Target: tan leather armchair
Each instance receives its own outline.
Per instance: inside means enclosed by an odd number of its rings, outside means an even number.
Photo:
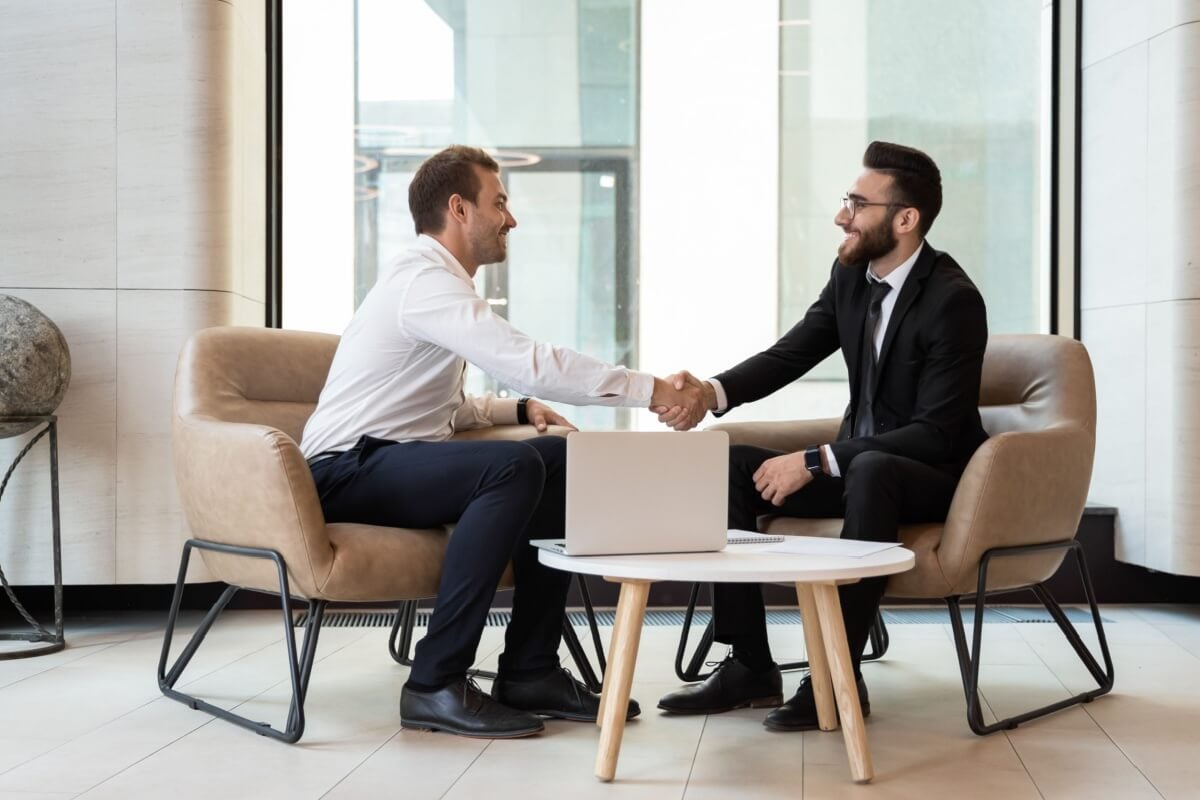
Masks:
[[[405,654],[418,599],[435,597],[450,529],[409,529],[325,522],[311,473],[297,445],[323,386],[339,339],[331,335],[286,330],[226,327],[201,330],[186,343],[178,362],[174,399],[173,444],[177,484],[192,538],[185,545],[158,668],[159,688],[169,697],[260,733],[290,742],[298,741],[304,730],[303,704],[325,607],[328,602],[404,601],[392,637],[402,621],[407,623]],[[220,613],[241,588],[280,596],[293,697],[286,725],[282,730],[234,714],[172,688]],[[167,661],[192,549],[198,549],[212,576],[229,584],[168,671]],[[462,434],[464,438],[524,439],[538,434],[532,426],[508,425]],[[304,598],[309,604],[303,643],[298,656],[288,598]],[[507,572],[501,584],[512,585]]]
[[[985,357],[980,400],[982,422],[990,436],[972,457],[960,481],[944,524],[902,525],[900,541],[917,554],[914,570],[891,577],[886,594],[898,598],[943,599],[949,608],[968,706],[968,723],[978,735],[1006,728],[1106,693],[1113,685],[1113,669],[1084,556],[1074,537],[1085,505],[1092,472],[1096,425],[1095,386],[1090,359],[1083,345],[1069,338],[1041,335],[996,335],[990,339]],[[1026,588],[1043,603],[1098,683],[1097,689],[985,726],[978,698],[979,657],[986,596]],[[732,442],[791,452],[835,440],[840,418],[797,422],[732,423],[713,426],[728,433]],[[1100,667],[1043,584],[1058,570],[1067,553],[1074,553],[1089,601],[1105,664]],[[763,532],[799,535],[839,536],[842,520],[765,517],[759,521]],[[972,646],[968,649],[959,606],[962,597],[974,597],[975,613]]]

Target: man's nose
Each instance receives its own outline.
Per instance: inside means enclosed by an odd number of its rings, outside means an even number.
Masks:
[[[506,224],[510,229],[517,227],[517,221],[511,213],[506,211]]]

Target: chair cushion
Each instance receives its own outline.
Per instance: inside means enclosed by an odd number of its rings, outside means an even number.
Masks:
[[[936,552],[941,541],[944,527],[941,523],[907,524],[900,528],[900,542],[916,554],[915,565],[912,570],[894,575],[888,580],[887,595],[894,597],[928,598],[943,597],[953,593],[953,588],[942,571]],[[843,520],[839,518],[808,519],[779,516],[762,518],[759,525],[763,532],[780,535],[794,535],[817,536],[835,538],[840,536]]]

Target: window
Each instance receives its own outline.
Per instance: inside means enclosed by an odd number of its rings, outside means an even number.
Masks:
[[[684,367],[708,376],[769,345],[800,318],[825,282],[841,236],[832,219],[871,139],[899,141],[928,151],[941,166],[946,200],[929,240],[961,263],[984,293],[992,332],[1049,331],[1051,310],[1051,39],[1055,5],[1036,0],[966,4],[951,0],[790,0],[743,3],[697,0],[685,4],[631,0],[289,0],[283,11],[282,319],[285,326],[340,332],[379,271],[413,237],[406,187],[421,159],[451,142],[486,147],[500,160],[519,228],[510,239],[508,261],[479,271],[477,289],[502,314],[531,335],[661,375]],[[777,395],[734,413],[736,418],[791,418],[840,414],[847,396],[841,360],[835,357]],[[593,408],[564,410],[577,424],[591,428],[657,428],[648,411]],[[469,391],[506,390],[475,370],[469,371]]]

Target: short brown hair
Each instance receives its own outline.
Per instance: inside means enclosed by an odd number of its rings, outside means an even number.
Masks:
[[[863,160],[863,167],[892,176],[895,189],[892,201],[905,206],[914,207],[919,211],[919,233],[923,238],[928,232],[942,207],[942,187],[939,169],[933,159],[923,152],[911,147],[880,141],[872,141],[866,150]]]
[[[408,196],[410,210],[417,234],[441,232],[445,225],[445,213],[447,202],[452,195],[458,194],[472,203],[476,202],[481,185],[474,169],[475,164],[498,174],[500,165],[482,149],[460,145],[451,145],[422,162],[410,184]]]

